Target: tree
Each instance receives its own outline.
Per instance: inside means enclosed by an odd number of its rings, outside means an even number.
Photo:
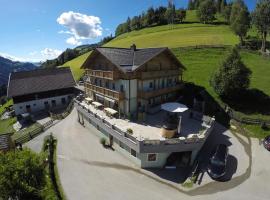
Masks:
[[[147,10],[146,19],[146,26],[150,26],[153,25],[155,17],[155,11],[153,7],[151,7]]]
[[[244,41],[244,37],[245,37],[250,27],[250,17],[248,9],[243,0],[238,0],[233,3],[231,12],[230,21],[230,25],[235,34],[239,36],[241,45],[243,45]]]
[[[186,17],[186,10],[184,9],[180,9],[176,11],[176,20],[180,22],[181,24],[183,22]]]
[[[195,9],[195,5],[194,0],[189,0],[188,4],[188,8],[187,6],[188,10],[194,10]]]
[[[230,3],[226,5],[222,10],[222,15],[223,15],[225,19],[228,24],[230,23],[230,19],[232,7],[232,3]]]
[[[199,18],[202,23],[209,23],[214,21],[215,20],[216,8],[213,0],[206,0],[201,3],[200,3],[199,7],[197,11],[197,14]]]
[[[220,10],[221,8],[220,12],[223,13],[227,5],[227,1],[226,0],[222,0],[221,3]]]
[[[29,150],[24,150],[22,151],[9,152],[5,154],[1,153],[0,154],[0,199],[18,199],[22,200],[33,199],[40,199],[41,192],[45,185],[45,175],[44,156],[34,153]]]
[[[130,17],[128,17],[126,23],[126,31],[129,32],[131,31],[131,22]]]
[[[232,98],[240,92],[245,90],[249,87],[251,71],[247,68],[241,60],[241,58],[237,49],[238,48],[234,48],[216,72],[215,72],[210,81],[210,84],[214,89],[217,94],[222,97],[228,98]]]
[[[260,0],[257,4],[255,9],[253,13],[252,14],[252,18],[253,24],[254,24],[261,35],[262,36],[262,40],[261,51],[264,52],[266,51],[266,41],[267,35],[270,31],[270,0]]]
[[[216,0],[216,11],[219,13],[221,13],[221,8],[222,0]]]
[[[165,14],[168,24],[174,24],[175,15],[176,13],[175,9],[175,5],[170,1],[169,1],[167,9]]]
[[[163,25],[167,23],[167,21],[165,15],[167,8],[162,6],[161,6],[156,9],[155,10],[155,23],[157,23],[159,25]]]
[[[132,18],[131,23],[131,28],[132,32],[134,30],[139,30],[141,28],[140,23],[140,18],[137,16],[136,16]]]

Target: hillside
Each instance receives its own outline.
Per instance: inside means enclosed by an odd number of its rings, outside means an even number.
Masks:
[[[92,52],[87,52],[89,53],[86,53],[70,61],[66,62],[63,66],[64,67],[71,67],[73,75],[74,75],[75,80],[79,80],[83,73],[83,70],[81,69],[80,68],[83,63],[90,54]]]
[[[26,63],[22,62],[14,61],[11,60],[0,56],[0,85],[5,84],[7,84],[9,76],[10,73],[14,71],[21,71],[28,70],[32,70],[37,68],[37,66],[31,63]]]
[[[140,48],[145,47],[159,47],[166,46],[172,48],[189,46],[204,45],[234,45],[239,42],[238,38],[235,36],[227,25],[208,25],[196,23],[186,24],[169,25],[161,26],[150,28],[143,29],[138,31],[135,31],[121,35],[108,43],[104,46],[130,47],[129,46],[134,43]]]
[[[149,47],[157,47],[164,46],[172,48],[191,46],[202,45],[234,45],[238,43],[238,38],[233,34],[228,26],[224,25],[207,25],[196,23],[192,23],[188,24],[168,25],[163,26],[159,26],[150,28],[146,28],[138,31],[135,31],[121,35],[103,46],[128,47],[135,42],[138,48]],[[79,79],[83,71],[79,69],[89,53],[87,53],[64,64],[63,66],[70,66],[72,69],[77,81]],[[193,21],[196,19],[195,16],[190,15],[189,20]]]

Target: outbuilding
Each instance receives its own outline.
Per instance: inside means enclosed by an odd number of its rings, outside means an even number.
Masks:
[[[37,112],[43,110],[52,110],[59,107],[67,105],[73,95],[74,91],[74,87],[76,84],[70,68],[66,67],[65,68],[39,69],[30,71],[16,72],[12,72],[10,75],[8,85],[8,89],[7,93],[9,98],[12,98],[14,103],[13,107],[17,116],[24,113],[32,113]]]

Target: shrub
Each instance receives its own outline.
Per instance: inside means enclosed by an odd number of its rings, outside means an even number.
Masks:
[[[130,128],[128,128],[127,130],[127,134],[128,133],[132,135],[133,134],[133,130]]]
[[[104,137],[100,139],[100,143],[104,146],[106,145],[106,139]]]

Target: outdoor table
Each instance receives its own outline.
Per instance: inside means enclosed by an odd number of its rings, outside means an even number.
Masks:
[[[110,116],[112,116],[118,113],[118,112],[113,109],[109,108],[104,108],[105,113]]]
[[[92,99],[88,97],[89,98],[85,98],[85,101],[89,104],[94,101]]]
[[[99,108],[102,107],[102,104],[98,102],[92,102],[92,104],[93,104],[95,108]]]

